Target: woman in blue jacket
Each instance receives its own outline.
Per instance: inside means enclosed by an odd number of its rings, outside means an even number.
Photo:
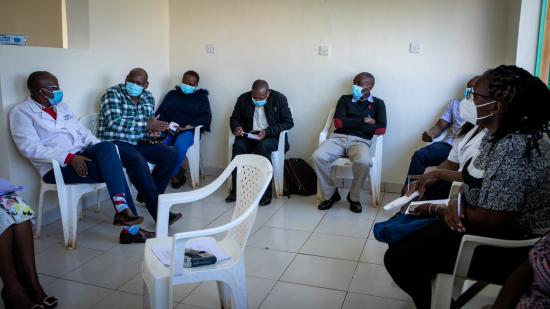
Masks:
[[[212,117],[207,89],[197,89],[200,77],[196,71],[186,71],[183,76],[181,83],[175,87],[176,89],[169,91],[163,100],[156,112],[160,120],[167,122],[176,122],[179,126],[173,135],[168,135],[164,142],[166,145],[175,146],[179,152],[177,164],[172,175],[171,184],[173,188],[180,188],[186,181],[184,170],[181,166],[186,156],[188,148],[193,144],[194,136],[194,127],[201,125],[203,126],[203,131],[210,131],[210,126]]]

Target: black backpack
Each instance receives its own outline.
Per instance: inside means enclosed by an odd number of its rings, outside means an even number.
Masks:
[[[314,194],[317,192],[317,178],[314,170],[305,160],[298,158],[291,158],[286,160],[285,158],[284,167],[285,195],[296,194],[306,196]]]

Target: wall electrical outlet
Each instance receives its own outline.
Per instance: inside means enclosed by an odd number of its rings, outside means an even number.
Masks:
[[[206,53],[213,54],[215,53],[215,48],[214,44],[206,44]]]
[[[320,47],[319,45],[319,48],[318,52],[320,56],[329,56],[330,50],[329,46],[325,45],[321,45]]]
[[[420,54],[421,54],[422,50],[422,45],[419,43],[410,43],[409,48],[409,53]]]

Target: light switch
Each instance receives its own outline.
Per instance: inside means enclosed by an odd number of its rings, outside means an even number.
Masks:
[[[206,44],[206,53],[213,54],[215,53],[215,48],[214,44]]]
[[[320,56],[329,56],[330,51],[329,46],[325,45],[321,45],[320,47],[319,45],[319,51],[318,51]]]
[[[419,43],[410,43],[409,49],[409,53],[420,54],[421,54],[422,50],[422,45]]]

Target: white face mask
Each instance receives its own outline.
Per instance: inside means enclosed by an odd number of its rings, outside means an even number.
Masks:
[[[492,113],[486,116],[478,117],[477,108],[491,104],[495,103],[496,101],[489,102],[476,106],[472,98],[469,99],[465,98],[460,102],[459,111],[460,109],[460,115],[464,120],[469,122],[472,124],[476,125],[478,120],[484,119],[495,115]]]

